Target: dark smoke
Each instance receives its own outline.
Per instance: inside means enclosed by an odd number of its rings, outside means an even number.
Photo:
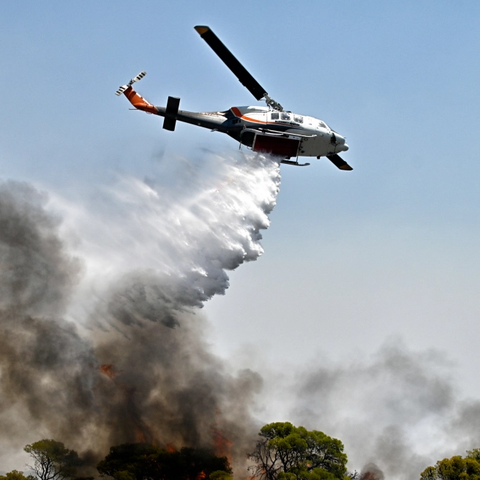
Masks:
[[[5,311],[17,309],[25,314],[46,315],[57,315],[63,313],[70,292],[78,279],[79,262],[68,256],[57,233],[59,220],[45,212],[46,196],[25,183],[8,182],[1,185],[0,194],[0,256],[1,260],[0,281],[0,308]]]
[[[27,185],[14,182],[0,183],[0,432],[2,444],[19,451],[26,444],[44,438],[55,438],[89,459],[91,468],[114,445],[127,442],[152,442],[160,445],[210,447],[229,457],[239,470],[258,430],[250,411],[263,382],[258,374],[248,370],[227,372],[221,360],[210,353],[204,337],[206,322],[197,309],[214,294],[223,293],[228,286],[226,270],[255,259],[262,253],[260,229],[268,227],[267,213],[274,207],[280,172],[277,163],[260,157],[254,161],[240,155],[217,166],[216,175],[183,181],[180,189],[127,178],[105,195],[94,211],[88,207],[80,214],[69,206],[63,208],[68,231],[76,227],[83,242],[77,250],[81,261],[69,254],[61,238],[61,223],[48,209],[48,197]]]
[[[76,327],[71,323],[63,321],[61,317],[67,305],[70,293],[78,280],[79,262],[66,253],[58,234],[59,220],[45,211],[47,197],[24,183],[8,182],[0,185],[0,383],[1,389],[0,404],[2,441],[15,448],[21,448],[24,441],[30,439],[27,432],[37,429],[38,433],[53,431],[59,436],[68,435],[71,430],[69,423],[80,423],[85,416],[76,408],[69,408],[80,404],[94,406],[93,390],[87,374],[95,369],[96,360],[89,345],[80,339]]]

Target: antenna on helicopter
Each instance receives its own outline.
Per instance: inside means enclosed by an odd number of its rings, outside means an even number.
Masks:
[[[270,97],[266,91],[245,68],[213,32],[208,26],[195,26],[194,28],[231,71],[250,92],[258,100],[264,99],[269,107],[276,110],[283,111],[283,107],[277,102]]]

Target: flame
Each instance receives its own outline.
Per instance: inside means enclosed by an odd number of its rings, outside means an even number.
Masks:
[[[142,419],[140,414],[137,410],[134,399],[136,391],[135,387],[130,387],[118,381],[116,377],[119,372],[115,368],[114,364],[104,364],[99,367],[100,372],[112,380],[114,384],[123,394],[125,402],[126,417],[130,422],[132,426],[132,432],[136,443],[145,443],[156,444],[155,439],[151,430]]]
[[[220,409],[216,408],[215,412],[216,414],[216,420],[215,424],[210,427],[212,439],[213,440],[215,455],[222,457],[226,457],[231,464],[231,449],[233,442],[228,439],[220,429],[217,425],[222,419],[222,413]]]
[[[233,443],[222,433],[216,425],[211,425],[211,433],[213,440],[215,455],[221,457],[227,457],[228,461],[231,462],[231,448]]]
[[[135,392],[135,388],[129,387],[117,380],[117,376],[119,372],[113,364],[104,364],[99,367],[100,372],[111,380],[117,388],[121,391],[125,398],[126,416],[128,420],[132,423],[134,439],[138,443],[144,443],[157,444],[150,428],[145,424],[135,406],[134,398]],[[231,450],[233,442],[227,438],[219,428],[215,424],[211,426],[211,434],[214,446],[215,455],[222,457],[226,457],[231,464]],[[168,453],[172,453],[177,451],[174,445],[169,443],[165,447]],[[201,471],[194,480],[204,480],[206,476],[205,472]],[[376,480],[375,477],[368,477],[362,477],[362,480]],[[217,409],[216,411],[217,421],[221,416],[221,411]]]
[[[363,474],[362,475],[360,479],[361,480],[378,480],[378,477],[374,474],[376,473],[371,472],[367,472]]]
[[[116,371],[113,365],[114,364],[105,364],[100,366],[100,372],[108,377],[113,380],[115,377],[117,372]]]
[[[144,427],[135,424],[134,427],[135,435],[135,439],[136,443],[148,443],[147,440],[146,433],[142,427]]]

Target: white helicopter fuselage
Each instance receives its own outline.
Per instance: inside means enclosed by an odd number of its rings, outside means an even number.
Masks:
[[[323,121],[313,117],[285,111],[278,111],[267,107],[259,106],[248,106],[246,107],[232,107],[230,110],[233,114],[237,122],[241,123],[246,130],[256,130],[263,133],[275,135],[280,135],[291,138],[297,138],[301,141],[298,150],[298,156],[304,156],[317,157],[335,154],[349,150],[344,137],[334,131]]]

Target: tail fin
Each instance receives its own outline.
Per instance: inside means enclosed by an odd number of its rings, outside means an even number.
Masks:
[[[133,85],[133,83],[140,81],[146,74],[146,73],[147,72],[143,71],[136,76],[128,82],[128,84],[122,86],[114,93],[118,96],[125,92],[125,90],[126,90]]]
[[[149,113],[158,114],[158,112],[154,105],[151,104],[136,92],[133,90],[132,85],[142,79],[146,75],[146,71],[142,71],[135,77],[128,82],[128,84],[122,86],[115,92],[117,96],[121,95],[123,92],[133,106],[137,109],[145,111]]]

